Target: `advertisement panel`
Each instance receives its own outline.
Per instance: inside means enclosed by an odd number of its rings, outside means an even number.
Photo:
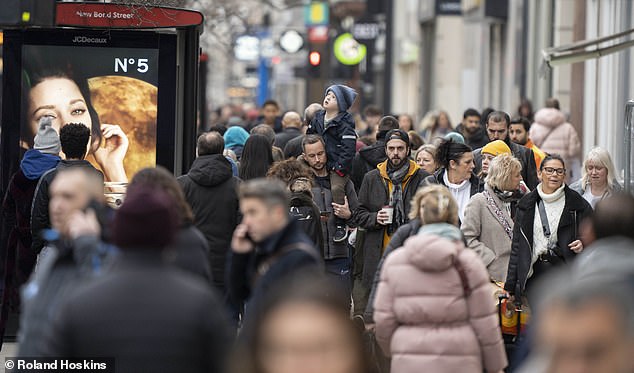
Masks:
[[[8,31],[5,36],[5,94],[10,94],[15,98],[4,103],[2,124],[3,168],[17,156],[18,160],[25,151],[32,148],[39,123],[44,118],[51,118],[53,128],[58,132],[67,123],[82,123],[92,130],[87,160],[103,173],[106,183],[125,183],[140,169],[160,164],[172,169],[176,96],[176,35],[146,32],[57,30],[22,30]],[[163,150],[158,154],[159,147]]]

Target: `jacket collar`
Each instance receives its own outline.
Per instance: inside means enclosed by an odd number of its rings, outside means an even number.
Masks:
[[[407,182],[417,171],[420,167],[413,161],[408,159],[409,164],[409,168],[408,172],[404,178],[403,180],[403,184],[407,183]],[[390,182],[392,182],[391,181],[388,175],[387,168],[387,162],[389,162],[389,160],[385,160],[377,165],[377,169],[379,169],[379,172],[382,178]]]

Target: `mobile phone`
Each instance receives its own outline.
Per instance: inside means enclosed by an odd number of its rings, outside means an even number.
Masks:
[[[248,231],[247,231],[244,236],[244,238],[251,242],[253,244],[255,244],[255,242],[250,235]]]

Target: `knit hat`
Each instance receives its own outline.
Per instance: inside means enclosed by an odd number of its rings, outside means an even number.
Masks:
[[[481,153],[484,154],[489,154],[495,156],[502,154],[511,154],[511,151],[508,145],[504,141],[500,140],[496,140],[489,143],[483,147]]]
[[[223,136],[225,144],[225,149],[229,149],[238,146],[244,146],[250,134],[243,128],[238,126],[234,126],[227,129]]]
[[[145,248],[156,249],[161,249],[172,242],[178,226],[178,218],[174,201],[168,194],[159,189],[143,185],[139,185],[128,189],[126,197],[124,202],[115,215],[112,228],[113,242],[120,248],[141,249]]]
[[[339,110],[341,112],[347,111],[352,105],[354,101],[357,96],[357,92],[353,89],[347,86],[338,84],[337,85],[333,85],[327,88],[325,94],[328,94],[331,90],[336,97]]]
[[[455,132],[450,132],[444,136],[444,139],[450,141],[448,140],[452,140],[455,143],[465,144],[465,140],[463,136],[459,133]]]
[[[409,135],[404,130],[400,129],[393,129],[389,131],[388,131],[385,137],[385,142],[387,147],[387,144],[390,140],[397,139],[404,141],[409,148],[410,144]]]
[[[52,126],[52,118],[45,116],[39,121],[38,130],[34,140],[34,149],[39,151],[43,153],[57,155],[61,152],[61,146],[60,139],[58,134]]]

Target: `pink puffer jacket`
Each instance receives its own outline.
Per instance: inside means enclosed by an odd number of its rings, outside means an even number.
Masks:
[[[559,110],[552,108],[544,108],[535,112],[534,121],[530,129],[529,136],[533,143],[543,151],[550,154],[558,154],[563,157],[567,170],[578,172],[577,167],[580,161],[581,147],[581,143],[576,130],[573,125],[567,122],[564,114]],[[580,175],[569,172],[567,174],[567,181],[579,179]]]
[[[500,371],[507,365],[507,361],[488,275],[485,266],[474,251],[466,249],[461,241],[452,241],[430,233],[410,237],[401,249],[395,251],[385,260],[375,302],[376,338],[385,353],[392,356],[392,372],[476,373]],[[466,298],[455,260],[461,263],[472,293]]]

